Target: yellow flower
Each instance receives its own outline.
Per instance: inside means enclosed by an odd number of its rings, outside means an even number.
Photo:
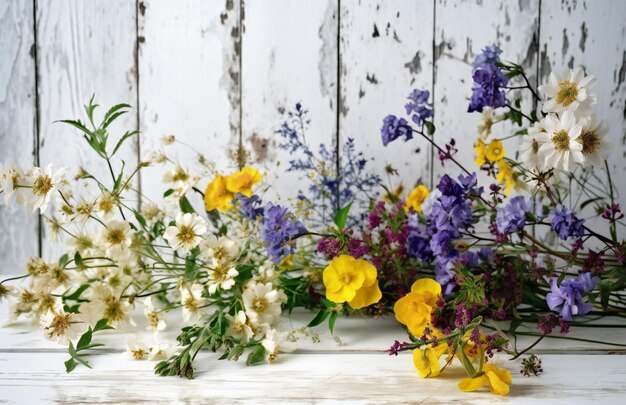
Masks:
[[[501,141],[497,140],[493,140],[488,145],[485,150],[485,155],[487,159],[491,162],[497,162],[504,158],[505,154],[505,150]]]
[[[498,167],[499,171],[496,177],[496,179],[504,185],[504,194],[508,196],[511,190],[516,184],[516,178],[513,171],[511,166],[504,160],[500,160],[498,163]]]
[[[509,371],[504,369],[500,369],[491,364],[485,364],[483,372],[480,376],[465,378],[458,383],[458,387],[464,392],[475,391],[484,386],[488,386],[491,392],[500,395],[507,395],[509,392],[509,385],[512,384],[512,379]]]
[[[206,188],[204,199],[206,211],[211,211],[215,209],[222,211],[228,211],[232,206],[232,200],[235,195],[227,190],[225,178],[218,173],[214,179]]]
[[[484,142],[483,141],[479,139],[476,143],[474,147],[476,154],[475,164],[479,166],[481,166],[487,162],[486,157],[485,151],[486,147]]]
[[[441,371],[441,367],[439,361],[440,357],[446,352],[448,351],[448,346],[445,342],[434,347],[428,347],[424,349],[417,348],[413,352],[413,359],[414,365],[419,374],[422,378],[433,377],[437,377]]]
[[[245,167],[240,171],[232,174],[226,177],[225,181],[227,190],[233,194],[240,193],[249,198],[252,194],[252,186],[262,180],[262,176],[255,168]]]
[[[396,318],[402,324],[406,325],[413,336],[419,337],[423,334],[424,328],[430,324],[431,320],[431,315],[436,306],[436,302],[441,294],[441,285],[432,279],[421,279],[414,282],[409,293],[397,301],[394,306],[394,310]]]
[[[422,203],[425,201],[429,194],[429,191],[427,187],[423,185],[419,185],[413,189],[407,198],[405,204],[405,210],[408,212],[412,207],[415,212],[422,212]]]
[[[326,288],[326,298],[333,302],[338,303],[348,302],[351,307],[355,309],[359,309],[368,306],[377,302],[382,298],[382,293],[378,284],[376,267],[366,261],[360,259],[356,259],[348,255],[341,255],[334,258],[324,270],[322,275],[324,284]]]

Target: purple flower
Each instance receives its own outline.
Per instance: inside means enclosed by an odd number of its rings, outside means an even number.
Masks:
[[[526,213],[531,211],[530,203],[522,196],[517,196],[510,199],[507,205],[503,207],[498,207],[496,217],[496,225],[499,232],[506,234],[511,234],[520,230],[526,225]]]
[[[339,255],[340,249],[340,244],[339,240],[331,237],[326,238],[321,238],[318,242],[317,247],[317,251],[322,254],[328,259],[331,259]]]
[[[502,52],[498,46],[487,46],[475,59],[473,65],[473,76],[474,84],[472,88],[472,95],[467,112],[482,111],[484,107],[490,107],[494,108],[503,107],[506,103],[505,94],[503,88],[508,84],[508,79],[497,65],[500,60],[499,55]]]
[[[297,220],[289,213],[287,208],[282,208],[281,206],[270,203],[264,209],[264,216],[261,225],[261,235],[271,260],[276,263],[280,263],[283,259],[294,251],[294,244],[290,242],[293,237],[306,233],[307,231],[303,224]]]
[[[255,221],[259,216],[263,214],[263,207],[260,206],[261,200],[257,195],[252,195],[251,197],[247,197],[242,194],[238,193],[236,196],[240,203],[239,211],[242,216],[247,219],[251,221]]]
[[[389,115],[383,119],[383,126],[381,130],[383,145],[386,146],[391,142],[395,140],[400,137],[404,136],[406,141],[413,139],[412,130],[407,121],[403,118],[399,118],[393,115]]]
[[[433,253],[430,247],[431,236],[428,231],[427,227],[419,223],[419,218],[417,214],[410,214],[408,220],[409,234],[407,240],[407,251],[409,255],[424,261],[429,261],[433,260]]]
[[[428,103],[429,91],[425,90],[414,89],[408,98],[411,101],[405,105],[406,113],[411,116],[412,121],[417,125],[422,125],[425,120],[432,117],[433,115],[432,107]]]
[[[552,277],[549,281],[551,292],[546,295],[546,301],[551,311],[558,311],[562,319],[566,321],[572,321],[574,315],[584,315],[591,311],[593,305],[582,301],[582,293],[594,289],[597,282],[597,277],[593,277],[588,273],[583,273],[576,279],[566,279],[561,282],[560,287],[557,283],[557,279]]]
[[[572,211],[562,206],[558,206],[552,216],[551,225],[552,229],[559,235],[560,239],[565,240],[570,237],[581,237],[584,233],[584,219],[578,219]]]

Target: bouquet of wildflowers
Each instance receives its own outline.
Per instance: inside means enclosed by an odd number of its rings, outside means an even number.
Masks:
[[[341,163],[327,145],[313,151],[304,138],[310,120],[307,110],[298,103],[276,132],[281,148],[295,155],[287,170],[302,173],[309,183],[292,202],[265,202],[262,171],[245,165],[245,155],[238,156],[238,169],[220,173],[200,152],[192,169],[172,159],[166,151],[152,151],[129,173],[115,154],[137,132],[126,132],[111,149],[108,126],[130,107],[123,104],[112,107],[96,125],[93,101],[86,108],[88,122],[65,120],[79,131],[112,175],[101,180],[81,168],[73,188],[63,169],[22,168],[9,164],[2,166],[0,188],[6,202],[13,200],[41,213],[53,233],[62,240],[65,252],[58,260],[31,259],[26,265],[28,283],[14,288],[0,282],[0,297],[10,297],[12,315],[32,318],[47,338],[69,345],[68,373],[80,364],[89,366],[84,353],[102,344],[93,342],[93,335],[109,329],[120,331],[150,330],[151,341],[129,341],[130,357],[160,360],[155,369],[158,374],[194,377],[193,361],[202,350],[220,351],[223,359],[236,360],[246,354],[248,364],[275,360],[279,353],[292,350],[299,337],[315,335],[309,328],[327,322],[331,332],[338,317],[358,313],[375,316],[391,313],[406,327],[409,342],[395,341],[389,354],[412,350],[415,367],[422,377],[436,377],[457,359],[468,374],[458,385],[465,392],[486,387],[495,394],[507,395],[512,375],[490,361],[497,351],[520,357],[547,335],[566,339],[568,329],[602,317],[621,320],[625,315],[626,243],[617,239],[623,218],[605,158],[610,146],[606,139],[607,127],[592,114],[594,79],[577,69],[562,77],[552,74],[549,83],[534,90],[520,65],[501,62],[499,47],[490,45],[474,60],[472,94],[468,111],[483,113],[475,146],[475,169],[460,165],[454,139],[442,146],[435,142],[429,91],[413,90],[406,106],[407,119],[391,115],[383,119],[382,145],[419,136],[429,141],[449,170],[432,190],[420,183],[406,195],[368,171],[367,160],[351,138],[345,141]],[[141,195],[141,206],[132,180],[144,167],[165,165],[163,201],[154,202]],[[315,312],[308,327],[290,331],[281,327],[281,317],[299,306]],[[177,321],[185,323],[174,346],[162,340],[163,331]],[[519,334],[536,336],[537,341],[525,349],[509,345],[509,337]],[[495,138],[491,128],[508,120],[518,127],[506,138]],[[541,373],[541,362],[534,355],[522,360],[524,375]],[[524,112],[517,92],[529,91],[539,109]],[[519,153],[507,155],[505,147],[513,139],[520,140]],[[597,221],[590,225],[582,215],[592,209]],[[597,187],[591,181],[606,177],[606,188]],[[162,139],[165,145],[178,141],[171,135]]]

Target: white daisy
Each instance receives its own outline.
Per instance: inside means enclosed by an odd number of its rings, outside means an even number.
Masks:
[[[137,360],[143,360],[147,359],[149,355],[150,349],[147,344],[141,341],[135,336],[131,335],[127,340],[127,354],[130,359]]]
[[[154,332],[155,334],[165,329],[166,327],[166,323],[162,316],[160,311],[155,308],[151,296],[147,296],[143,301],[144,307],[144,314],[148,322],[146,329]]]
[[[208,279],[207,284],[209,293],[214,294],[219,287],[222,290],[230,290],[235,284],[234,278],[238,276],[239,272],[234,267],[230,266],[219,265],[216,267],[207,269],[208,275]]]
[[[580,136],[575,140],[582,145],[582,153],[585,159],[582,165],[586,167],[593,165],[601,165],[606,158],[612,146],[611,142],[605,139],[608,132],[608,126],[606,122],[598,120],[594,113],[581,120],[582,126],[582,130]]]
[[[142,163],[149,164],[162,164],[166,162],[167,160],[167,155],[162,151],[156,150],[152,150],[145,154],[142,159]]]
[[[281,307],[284,293],[281,295],[277,289],[275,289],[272,283],[263,283],[249,282],[246,287],[242,295],[245,311],[247,315],[253,323],[265,323],[272,324],[281,315]]]
[[[173,198],[178,199],[193,187],[199,179],[199,176],[183,168],[180,164],[176,163],[172,169],[164,173],[163,180],[164,183],[172,184],[173,190],[174,188]]]
[[[196,214],[190,213],[178,213],[176,220],[176,225],[167,227],[163,236],[163,237],[174,250],[186,255],[194,248],[199,245],[202,240],[202,236],[207,230],[206,221],[201,217]]]
[[[597,96],[589,91],[596,83],[594,76],[585,76],[582,68],[578,67],[563,76],[558,75],[553,72],[550,75],[548,83],[539,87],[538,89],[546,99],[543,104],[543,112],[560,113],[568,109],[573,110],[587,110],[591,104],[595,104],[597,100]]]
[[[90,293],[90,301],[81,304],[80,311],[85,317],[86,322],[93,324],[102,319],[107,319],[109,325],[117,329],[122,329],[128,325],[133,323],[130,314],[132,307],[127,300],[122,299],[119,295],[108,286],[103,284],[98,284],[89,289]]]
[[[97,200],[95,204],[95,209],[98,213],[101,218],[106,220],[111,219],[115,216],[118,211],[118,206],[119,204],[117,198],[112,194],[104,190]]]
[[[26,174],[21,171],[19,167],[10,163],[4,165],[0,164],[0,189],[4,195],[4,200],[5,204],[8,204],[12,197],[15,197],[17,204],[23,204],[26,200],[28,188],[18,186],[27,186]]]
[[[254,333],[247,321],[248,320],[245,312],[240,310],[234,317],[229,314],[226,315],[226,318],[229,322],[229,335],[236,339],[240,339],[244,342],[248,341],[253,337]]]
[[[100,233],[98,240],[98,244],[102,249],[106,251],[107,255],[114,255],[121,250],[130,247],[132,242],[131,235],[131,228],[128,222],[120,220],[112,220],[107,223],[105,228]]]
[[[151,346],[149,351],[148,358],[150,360],[156,361],[167,360],[172,354],[172,349],[170,345],[165,343],[158,342],[154,342]]]
[[[528,128],[527,135],[522,137],[522,142],[520,146],[520,160],[524,163],[524,167],[533,172],[537,172],[543,170],[545,161],[545,157],[539,151],[542,144],[538,139],[538,135],[544,131],[543,126],[543,120],[535,123],[530,127]]]
[[[62,168],[58,169],[53,175],[52,170],[52,165],[48,165],[45,170],[35,166],[27,181],[32,187],[32,194],[30,197],[29,205],[33,211],[39,209],[42,214],[44,212],[48,204],[56,193],[55,193],[60,184],[63,183],[63,175],[66,169]]]
[[[271,363],[275,360],[279,352],[289,352],[294,351],[296,347],[295,343],[289,339],[289,333],[284,331],[280,331],[275,329],[272,329],[267,332],[265,337],[261,343],[266,351],[266,360]]]
[[[183,321],[188,324],[195,322],[201,319],[204,313],[201,307],[205,304],[206,300],[201,296],[204,289],[202,285],[198,284],[193,284],[190,286],[184,286],[180,288]]]
[[[213,266],[218,266],[230,262],[238,257],[239,253],[239,247],[235,241],[223,236],[219,238],[213,235],[210,235],[204,239],[200,245],[200,258],[204,260],[210,260]]]
[[[146,221],[148,225],[152,226],[158,221],[164,219],[164,213],[158,205],[153,203],[148,202],[142,204],[141,210],[141,214]]]
[[[87,325],[83,322],[82,318],[79,314],[69,313],[65,313],[61,299],[58,298],[53,308],[49,309],[39,318],[40,326],[43,328],[46,338],[59,344],[66,345],[69,341],[74,339],[81,335],[86,329]]]
[[[575,140],[581,135],[582,129],[582,123],[577,123],[572,111],[568,110],[561,114],[560,120],[555,114],[548,114],[545,118],[543,127],[545,131],[537,135],[537,141],[543,144],[539,148],[538,153],[542,153],[545,157],[545,167],[552,168],[563,170],[568,172],[572,170],[572,160],[578,163],[583,163],[585,159],[582,152],[582,144]]]

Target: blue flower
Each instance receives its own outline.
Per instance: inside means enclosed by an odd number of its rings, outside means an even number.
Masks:
[[[429,234],[429,229],[425,226],[419,223],[419,218],[417,214],[414,213],[409,215],[408,220],[409,234],[407,238],[407,251],[409,255],[417,258],[423,261],[432,261],[434,257],[430,246],[430,242],[432,235]]]
[[[258,195],[252,195],[251,197],[247,197],[242,194],[238,193],[236,197],[240,203],[239,213],[245,218],[251,221],[255,221],[259,216],[263,214],[263,207],[260,206],[261,200]]]
[[[294,237],[306,233],[307,231],[303,224],[299,221],[294,219],[287,209],[280,206],[270,203],[264,208],[263,219],[261,226],[261,235],[271,260],[276,263],[280,263],[285,257],[294,252],[294,244],[291,242]]]
[[[433,111],[431,106],[428,102],[429,96],[429,91],[425,90],[414,89],[408,98],[411,101],[405,105],[406,113],[411,116],[412,121],[417,125],[422,125],[425,120],[433,116]]]
[[[474,84],[472,88],[472,95],[467,112],[482,111],[484,107],[488,107],[497,108],[505,106],[506,102],[505,94],[503,88],[508,84],[508,78],[496,64],[500,61],[499,54],[502,52],[498,46],[487,46],[475,59],[473,65],[473,76]]]
[[[500,233],[509,234],[522,230],[526,223],[526,213],[531,212],[531,206],[524,196],[517,196],[512,198],[511,198],[506,206],[497,208],[496,223],[497,228]]]
[[[551,311],[558,311],[562,319],[566,321],[572,321],[574,315],[584,315],[590,312],[594,305],[582,301],[582,293],[594,289],[597,282],[597,277],[593,277],[588,273],[581,273],[577,279],[566,279],[561,282],[560,287],[557,283],[557,279],[552,277],[549,281],[551,292],[546,295],[546,301]]]
[[[571,210],[559,205],[556,210],[552,215],[551,228],[559,235],[560,239],[565,240],[570,237],[581,237],[584,233],[584,219],[578,219]]]
[[[404,136],[406,141],[410,140],[413,137],[411,128],[406,120],[402,118],[399,118],[393,115],[389,115],[383,119],[383,126],[381,130],[381,134],[384,147],[386,145],[400,137]]]

